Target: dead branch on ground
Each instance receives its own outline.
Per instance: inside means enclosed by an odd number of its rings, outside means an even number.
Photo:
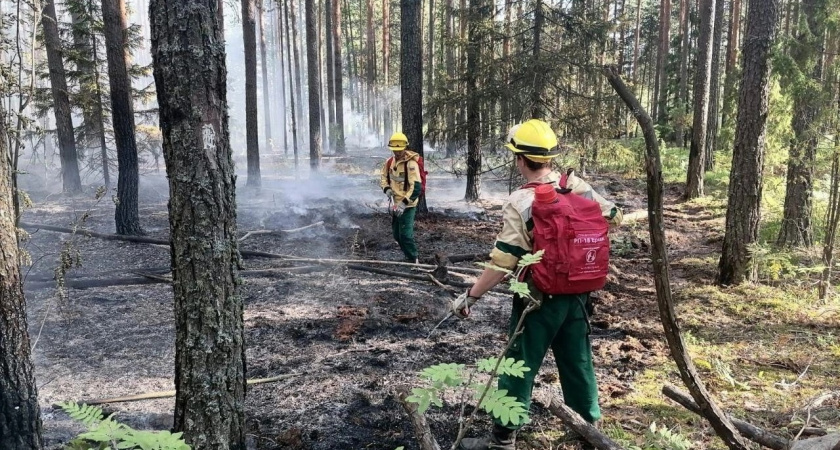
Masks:
[[[588,442],[600,450],[625,450],[621,446],[616,443],[591,424],[585,421],[582,417],[556,398],[552,397],[546,408],[565,423],[575,432],[581,436]]]
[[[293,229],[283,230],[266,230],[268,229],[249,231],[242,237],[237,240],[241,242],[245,240],[249,237],[253,235],[263,235],[267,234],[272,235],[278,235],[294,233],[315,227],[323,225],[325,221],[321,221],[305,226]]]
[[[78,401],[79,404],[96,405],[112,403],[121,403],[173,397],[177,394],[175,390],[157,391],[133,395],[98,399],[87,401]],[[273,377],[247,380],[247,385],[255,385],[271,383],[280,381],[300,375],[300,373],[290,373]]]
[[[789,448],[790,442],[787,440],[766,430],[739,419],[730,416],[730,419],[734,425],[743,436],[763,446],[776,450],[785,450]],[[667,385],[662,388],[662,393],[667,397],[684,407],[695,414],[702,415],[700,409],[692,399],[672,386]]]

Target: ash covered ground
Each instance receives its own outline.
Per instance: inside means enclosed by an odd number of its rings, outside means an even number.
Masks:
[[[428,331],[446,314],[450,294],[432,283],[354,271],[337,265],[306,273],[274,273],[243,278],[248,379],[295,373],[281,382],[249,387],[246,410],[250,445],[257,449],[370,449],[417,448],[409,421],[391,395],[393,386],[412,382],[421,368],[441,362],[473,363],[476,359],[496,355],[505,343],[510,297],[500,294],[487,294],[468,321],[448,320],[427,340]],[[165,247],[103,240],[37,230],[26,244],[34,265],[25,267],[30,334],[36,342],[34,353],[48,445],[54,449],[82,430],[52,405],[63,400],[84,400],[173,389],[174,325],[171,288],[164,284],[69,289],[64,299],[49,284],[64,248],[79,252],[82,266],[68,271],[67,278],[96,279],[132,276],[169,267],[169,253]],[[403,260],[392,238],[387,204],[379,188],[377,167],[385,160],[362,155],[350,164],[330,164],[321,180],[296,180],[292,177],[264,177],[261,191],[237,190],[239,235],[255,230],[288,230],[323,221],[323,225],[292,233],[248,236],[240,248],[310,258]],[[666,357],[644,239],[630,225],[613,236],[621,251],[613,255],[615,270],[606,289],[597,295],[593,347],[605,416],[619,412],[612,402],[628,394],[638,373],[647,363]],[[421,256],[488,253],[500,228],[499,213],[508,187],[506,181],[484,182],[485,199],[470,206],[462,201],[465,181],[433,172],[429,179],[428,201],[432,213],[418,217],[416,231]],[[35,205],[24,213],[24,222],[68,226],[87,216],[83,227],[112,234],[114,205],[109,196],[95,202],[93,192],[74,198],[51,195],[37,186],[28,187]],[[167,188],[165,176],[152,174],[141,179],[141,222],[150,237],[168,239]],[[172,425],[173,398],[106,405],[121,420],[136,428],[167,429]],[[560,443],[561,422],[535,402],[519,448],[578,448],[576,443]],[[588,177],[597,189],[623,206],[627,215],[641,209],[645,199],[641,182],[601,174]],[[441,445],[450,445],[457,432],[458,401],[450,397],[444,407],[428,412],[430,424]],[[537,380],[536,395],[560,394],[553,358],[549,355]],[[244,258],[244,270],[289,267],[283,260]],[[483,415],[470,435],[481,434],[490,425],[487,417]],[[474,267],[468,261],[453,266]],[[472,281],[452,274],[456,281]]]

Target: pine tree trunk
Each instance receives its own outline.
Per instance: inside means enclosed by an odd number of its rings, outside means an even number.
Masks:
[[[323,28],[324,16],[323,1],[316,1],[318,7],[316,13],[317,26],[316,35],[318,36],[317,47],[317,68],[320,81],[318,87],[319,98],[321,107],[319,109],[320,125],[320,129],[322,148],[322,154],[329,151],[328,124],[325,109],[323,106],[326,101],[324,82],[324,77],[323,72],[324,66],[323,61],[322,36],[324,36]]]
[[[400,68],[402,129],[409,142],[409,148],[423,156],[423,145],[422,82],[423,72],[421,15],[421,0],[401,0],[401,47]],[[417,210],[422,213],[427,212],[425,196],[422,196]]]
[[[68,95],[68,89],[55,8],[55,0],[47,0],[44,6],[44,10],[41,19],[48,62],[49,73],[58,140],[63,188],[64,193],[74,194],[81,192],[82,188],[78,164],[78,159],[72,119],[71,107]]]
[[[382,0],[383,25],[382,36],[382,65],[383,85],[385,89],[390,90],[390,23],[390,0]],[[392,125],[393,121],[391,108],[390,95],[387,95],[384,101],[383,119],[384,125],[384,134],[387,139],[392,133]]]
[[[767,121],[769,110],[769,96],[771,65],[771,51],[775,37],[780,10],[779,0],[749,0],[749,13],[747,17],[747,34],[753,37],[745,42],[743,60],[743,80],[740,88],[736,129],[729,189],[725,234],[719,268],[718,283],[725,285],[741,284],[747,277],[750,265],[749,246],[758,240]]]
[[[256,9],[255,0],[241,0],[241,5],[245,66],[245,97],[247,174],[246,186],[259,187],[261,183],[258,129],[257,70],[256,29]]]
[[[272,125],[271,116],[271,104],[270,100],[272,96],[269,80],[268,71],[268,62],[266,48],[266,31],[268,28],[266,25],[264,10],[264,0],[256,0],[259,2],[258,7],[258,13],[260,45],[260,55],[263,95],[264,121],[265,127],[264,131],[265,143],[265,149],[270,153],[273,149]],[[259,165],[259,150],[257,153],[257,165]]]
[[[335,133],[335,140],[336,142],[335,153],[341,155],[346,154],[346,149],[344,129],[343,77],[342,68],[341,31],[341,0],[332,0],[332,20],[333,48],[334,84],[335,112],[336,116]]]
[[[437,12],[435,9],[435,0],[429,0],[429,15],[428,38],[428,46],[427,51],[428,59],[428,63],[426,79],[426,93],[429,99],[434,95],[434,75],[435,65],[434,63],[436,54],[435,51],[435,15]]]
[[[127,58],[125,40],[126,23],[125,18],[125,0],[102,0],[102,9],[110,88],[112,120],[118,161],[117,201],[115,216],[117,234],[130,235],[142,234],[139,218],[138,194],[139,186],[139,172],[132,99],[131,94],[131,84],[127,70]]]
[[[688,176],[685,197],[691,199],[704,196],[705,157],[705,148],[707,136],[707,127],[711,77],[712,40],[714,29],[715,0],[700,0],[700,22],[699,26],[700,34],[698,41],[698,59],[694,87],[694,103],[693,136],[689,156]]]
[[[728,36],[723,99],[724,103],[722,117],[724,127],[728,127],[736,113],[734,110],[736,101],[735,96],[739,77],[737,71],[737,65],[739,49],[740,20],[741,14],[741,0],[732,0],[730,13],[729,30]]]
[[[641,28],[641,14],[642,10],[641,5],[642,5],[641,0],[637,0],[636,13],[635,29],[634,38],[634,48],[631,78],[635,83],[637,80],[638,69],[639,61],[640,44]]]
[[[290,106],[289,110],[290,114],[293,151],[294,159],[295,174],[296,180],[299,176],[299,154],[297,121],[298,119],[295,96],[295,92],[292,88],[291,82],[293,75],[293,67],[290,60],[287,67],[288,69],[288,78],[290,82],[289,89]],[[292,26],[290,24],[290,10],[292,6],[292,2],[281,2],[285,21],[285,35],[286,51],[287,55],[293,53],[294,42],[290,35]],[[302,100],[298,97],[298,103]]]
[[[375,136],[379,131],[375,121],[376,105],[374,89],[376,84],[376,47],[375,34],[373,26],[373,11],[374,5],[373,0],[366,0],[366,39],[365,48],[366,85],[367,113],[370,128]]]
[[[457,78],[455,75],[457,71],[455,56],[455,49],[454,0],[446,0],[445,18],[446,22],[445,30],[446,34],[446,48],[445,52],[446,64],[446,72],[449,76],[451,80]],[[455,158],[457,147],[458,132],[456,128],[457,115],[455,105],[447,104],[445,112],[447,125],[446,150],[445,158]]]
[[[719,131],[720,103],[720,95],[721,87],[720,78],[722,37],[725,0],[716,0],[714,27],[712,50],[713,51],[711,72],[710,101],[709,107],[707,139],[705,147],[705,168],[706,172],[714,170],[715,162],[715,153]]]
[[[326,107],[328,119],[328,143],[330,148],[335,149],[335,125],[336,121],[335,108],[335,96],[336,98],[334,63],[334,45],[333,8],[332,4],[334,0],[324,0],[325,20],[325,44],[326,62],[325,66],[326,74],[327,103]]]
[[[468,40],[467,53],[467,70],[465,75],[467,84],[467,177],[465,201],[475,201],[479,199],[481,188],[481,145],[479,107],[480,101],[477,87],[478,63],[481,41],[481,32],[484,4],[483,0],[470,0]]]
[[[542,0],[536,0],[535,9],[535,19],[533,33],[533,43],[532,54],[534,70],[536,74],[541,73],[541,55],[542,35],[544,23],[544,17],[543,4]],[[533,80],[531,104],[531,117],[537,119],[541,119],[545,117],[544,99],[545,91],[544,82],[546,77],[540,76],[534,76]]]
[[[14,187],[11,182],[12,174],[7,146],[8,140],[5,127],[0,127],[0,167],[0,350],[0,425],[0,441],[7,450],[38,450],[42,448],[42,426],[33,366],[30,351],[31,346],[27,330],[26,308],[19,265],[19,251],[15,220],[16,216],[13,205]],[[6,117],[6,113],[0,104],[0,117]],[[0,97],[5,98],[7,92],[0,92]]]
[[[668,97],[667,80],[667,72],[666,68],[670,42],[670,23],[671,9],[670,0],[660,0],[659,33],[659,37],[656,72],[656,80],[654,90],[654,106],[652,114],[658,123],[662,124],[667,121],[667,101]]]
[[[286,125],[290,112],[287,107],[288,103],[288,98],[286,78],[286,66],[292,62],[285,45],[286,39],[284,36],[284,26],[282,10],[282,6],[277,3],[275,13],[275,19],[273,22],[275,29],[279,66],[279,72],[276,76],[280,86],[280,94],[278,98],[280,102],[280,106],[279,110],[282,115],[283,124],[282,128],[283,134],[283,150],[284,156],[288,156],[289,141],[288,128]]]
[[[310,169],[314,172],[318,172],[322,150],[321,121],[320,74],[318,62],[318,49],[320,40],[317,31],[317,20],[315,8],[315,0],[304,0],[305,5],[307,53],[308,67],[307,71],[308,75],[309,131],[309,143]]]
[[[677,106],[680,118],[674,125],[674,139],[675,145],[681,148],[685,146],[685,139],[684,118],[688,116],[688,64],[690,56],[689,10],[690,8],[688,0],[680,0],[680,33],[681,37],[680,58],[680,71],[679,94],[677,102]]]
[[[195,450],[246,450],[244,417],[245,377],[243,308],[238,271],[240,263],[236,239],[235,176],[229,139],[226,91],[225,55],[216,0],[152,0],[150,6],[155,80],[160,111],[160,122],[170,191],[169,210],[176,334],[175,377],[176,393],[174,427]]]
[[[804,14],[808,29],[797,31],[796,44],[789,52],[800,73],[810,75],[810,82],[796,81],[792,87],[794,91],[793,114],[791,124],[795,136],[790,145],[782,227],[777,242],[779,246],[813,245],[812,212],[813,181],[817,147],[821,133],[816,122],[817,117],[825,106],[823,100],[822,69],[825,22],[819,18],[825,11],[826,4],[824,0],[803,0],[799,14]]]
[[[296,117],[300,119],[303,117],[303,110],[302,106],[303,100],[302,93],[301,74],[303,71],[302,59],[299,50],[298,39],[297,15],[295,11],[295,0],[288,0],[289,11],[292,36],[291,44],[294,62],[294,67],[292,71],[294,78],[295,96],[298,100],[296,104]]]

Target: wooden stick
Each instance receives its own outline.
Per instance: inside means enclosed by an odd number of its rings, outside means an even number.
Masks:
[[[785,450],[789,448],[790,442],[787,440],[768,431],[744,421],[730,416],[730,419],[734,425],[743,436],[765,447],[775,450]],[[692,399],[672,386],[667,385],[662,388],[662,393],[667,397],[694,413],[702,416],[700,409]]]
[[[599,450],[623,450],[623,448],[604,434],[591,424],[587,422],[578,414],[556,398],[552,397],[547,409],[565,423],[574,431]]]
[[[167,391],[156,391],[133,395],[83,401],[76,402],[80,404],[97,405],[111,403],[121,403],[155,399],[175,397],[176,393],[175,389]],[[290,373],[267,378],[247,380],[247,385],[255,385],[278,382],[301,374],[299,373]]]
[[[408,389],[401,385],[397,390],[396,398],[409,416],[420,446],[421,450],[442,450],[434,437],[426,420],[424,415],[419,413],[417,404],[406,400],[409,395]]]
[[[320,221],[315,223],[305,226],[293,229],[285,230],[256,230],[247,232],[243,237],[238,240],[240,243],[246,239],[250,236],[255,235],[270,234],[293,233],[301,231],[318,226],[323,225],[325,221]]]
[[[346,267],[353,270],[363,271],[373,273],[389,276],[404,278],[423,281],[429,281],[428,277],[421,275],[375,268],[353,264],[348,264]],[[454,281],[448,281],[442,283],[459,288],[467,288],[472,287],[473,283],[465,283]],[[491,291],[499,293],[512,294],[511,290],[504,288],[495,288]]]

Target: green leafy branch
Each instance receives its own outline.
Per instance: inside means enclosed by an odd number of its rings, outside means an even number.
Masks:
[[[506,390],[497,389],[492,384],[499,375],[505,375],[522,378],[530,369],[522,362],[505,356],[524,329],[524,321],[527,315],[541,306],[541,301],[533,296],[527,283],[519,281],[528,267],[541,261],[543,250],[532,254],[527,254],[520,258],[516,270],[511,270],[490,264],[480,263],[482,267],[506,273],[510,278],[509,284],[511,291],[529,301],[505,347],[499,356],[476,361],[475,371],[466,371],[464,365],[451,363],[432,366],[420,372],[420,376],[426,383],[424,387],[412,389],[412,394],[406,400],[418,404],[418,411],[421,415],[432,405],[442,407],[441,394],[448,389],[462,387],[462,407],[459,416],[459,433],[451,448],[456,449],[475,419],[477,411],[482,409],[501,421],[503,425],[521,425],[527,421],[527,411],[524,404],[508,394]],[[477,406],[468,417],[463,416],[466,405],[464,400],[466,392],[471,390]],[[475,372],[489,373],[489,377],[485,383],[471,383]]]

